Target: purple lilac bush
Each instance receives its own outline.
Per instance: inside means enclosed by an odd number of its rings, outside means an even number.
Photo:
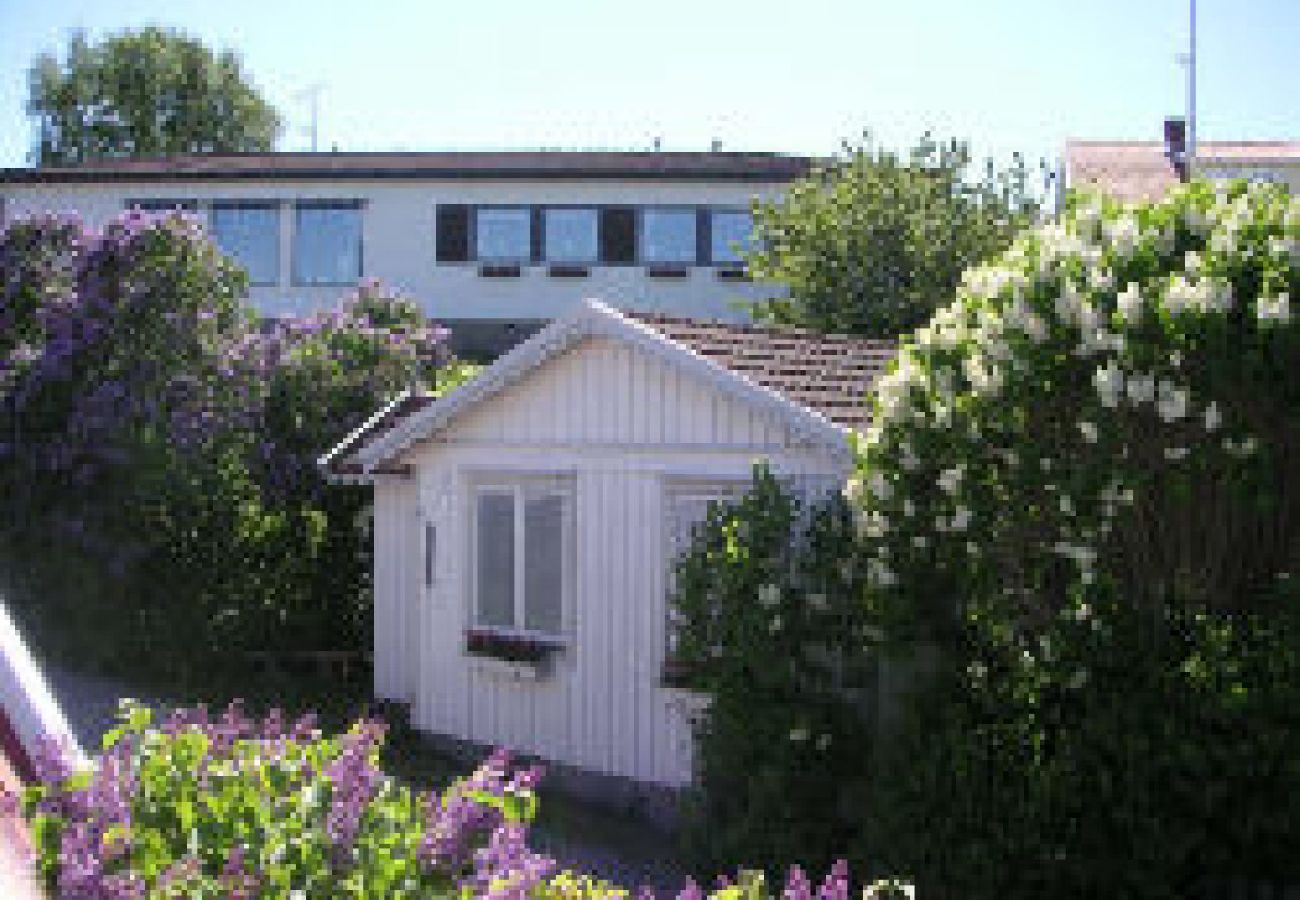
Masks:
[[[286,320],[261,319],[246,303],[246,275],[209,242],[198,219],[179,213],[156,215],[130,210],[96,233],[71,216],[45,216],[16,220],[0,236],[0,490],[12,513],[0,527],[0,566],[17,594],[34,596],[30,617],[59,625],[47,630],[80,659],[100,654],[183,665],[233,649],[349,649],[368,645],[369,602],[366,498],[362,490],[326,490],[314,463],[319,454],[401,389],[444,389],[466,375],[447,354],[446,330],[426,322],[418,306],[368,282],[330,310]],[[179,633],[190,638],[182,648],[172,638]]]
[[[505,751],[494,752],[479,768],[441,793],[413,791],[385,774],[378,763],[386,729],[379,722],[360,721],[338,738],[323,737],[310,716],[288,724],[277,711],[259,721],[246,716],[237,702],[215,718],[204,708],[174,711],[155,724],[150,709],[124,701],[121,725],[106,736],[103,751],[87,770],[75,770],[60,747],[47,743],[37,759],[38,779],[22,800],[37,848],[40,873],[50,891],[64,898],[224,897],[237,898],[308,896],[383,897],[589,898],[630,896],[628,891],[557,869],[554,861],[528,847],[528,828],[535,813],[540,767],[515,767]],[[847,900],[851,893],[847,868],[840,862],[817,887],[798,866],[791,869],[782,897],[792,900]],[[768,897],[760,875],[750,873],[709,893],[689,882],[677,898]],[[652,899],[654,892],[644,888],[635,896]]]

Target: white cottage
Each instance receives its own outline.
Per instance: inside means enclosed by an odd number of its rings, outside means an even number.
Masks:
[[[866,420],[865,393],[894,351],[889,343],[625,312],[588,300],[486,368],[477,378],[438,400],[408,394],[391,403],[321,459],[330,478],[374,484],[375,554],[374,689],[377,697],[408,704],[415,727],[485,745],[502,745],[580,769],[673,788],[692,777],[690,717],[698,698],[664,683],[670,562],[711,500],[743,489],[757,460],[790,477],[837,485],[852,465],[848,436]]]

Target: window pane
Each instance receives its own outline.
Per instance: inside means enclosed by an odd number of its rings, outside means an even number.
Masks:
[[[741,254],[752,246],[753,223],[751,214],[747,212],[714,212],[712,216],[711,231],[711,258],[714,263],[734,263],[743,261]]]
[[[279,210],[273,206],[213,206],[212,213],[212,230],[215,241],[222,252],[232,257],[248,271],[251,282],[255,284],[273,284],[279,281]]]
[[[476,242],[477,258],[482,261],[527,261],[531,256],[531,211],[526,208],[482,208],[477,210],[476,223]]]
[[[297,207],[294,252],[294,281],[300,284],[353,284],[361,277],[361,223],[360,209],[354,205],[342,206],[312,206]]]
[[[597,257],[597,215],[595,209],[546,209],[544,235],[545,241],[544,256],[546,260],[556,262],[594,262]]]
[[[529,630],[552,634],[560,633],[562,620],[564,529],[564,499],[561,495],[550,493],[530,496],[525,503],[525,627]]]
[[[642,261],[649,263],[678,263],[693,264],[696,260],[696,215],[694,210],[665,210],[647,209],[643,211],[640,247]]]
[[[514,498],[512,494],[498,493],[485,493],[478,496],[477,521],[477,622],[481,625],[506,628],[514,628]]]

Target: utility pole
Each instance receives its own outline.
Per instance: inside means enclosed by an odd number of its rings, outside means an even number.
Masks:
[[[1197,150],[1196,78],[1197,64],[1197,0],[1189,0],[1189,37],[1187,97],[1188,108],[1187,117],[1188,126],[1186,156],[1186,167],[1189,181],[1193,176],[1193,171]]]

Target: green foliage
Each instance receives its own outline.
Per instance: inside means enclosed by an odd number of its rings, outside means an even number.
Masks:
[[[807,503],[760,467],[750,493],[733,505],[715,505],[696,531],[693,545],[678,563],[673,609],[680,624],[673,664],[710,700],[697,735],[698,791],[686,841],[701,872],[744,865],[776,872],[792,858],[822,867],[843,854],[858,824],[855,789],[861,787],[868,736],[863,714],[871,704],[872,664],[859,650],[872,633],[860,601],[865,575],[855,561],[853,520],[838,493]]]
[[[447,390],[471,373],[444,352],[445,330],[426,324],[415,304],[368,283],[330,312],[277,323],[260,322],[245,304],[245,274],[214,249],[195,220],[182,215],[159,217],[131,211],[95,235],[68,218],[46,217],[14,222],[0,237],[0,485],[11,513],[0,529],[0,577],[43,649],[88,664],[158,668],[169,677],[244,662],[243,650],[360,650],[370,645],[370,526],[365,488],[327,488],[315,463],[320,454],[401,390]]]
[[[912,872],[921,895],[1010,898],[1124,896],[1167,898],[1226,896],[1235,885],[1293,885],[1300,882],[1294,835],[1300,832],[1300,771],[1293,745],[1300,726],[1300,634],[1295,592],[1275,595],[1269,613],[1234,614],[1211,610],[1169,609],[1154,617],[1109,591],[1091,590],[1076,608],[1027,637],[983,642],[977,656],[954,657],[952,669],[926,694],[885,755],[871,797],[865,843],[892,870]]]
[[[1296,883],[1294,836],[1300,823],[1300,774],[1289,751],[1300,729],[1296,690],[1300,651],[1293,580],[1300,563],[1300,493],[1293,478],[1300,452],[1300,337],[1291,300],[1300,290],[1300,200],[1270,186],[1194,184],[1148,206],[1077,197],[1058,221],[1026,234],[991,265],[967,273],[956,299],[903,346],[893,371],[878,385],[875,421],[862,446],[860,477],[853,482],[870,603],[896,641],[936,643],[943,650],[940,674],[893,739],[872,786],[864,845],[933,890],[964,897],[1222,895],[1231,883]]]
[[[276,112],[251,85],[234,51],[216,53],[181,32],[151,26],[137,31],[124,31],[92,45],[80,31],[72,36],[62,59],[51,53],[41,54],[31,67],[29,113],[40,122],[39,164],[75,164],[100,157],[133,157],[185,153],[262,152],[271,150],[281,124]]]
[[[991,162],[983,174],[973,175],[968,147],[956,141],[940,143],[926,135],[906,158],[868,144],[846,147],[845,157],[791,187],[780,200],[757,206],[755,251],[746,260],[754,278],[788,288],[788,295],[755,305],[754,314],[771,321],[836,332],[893,337],[924,323],[935,310],[949,301],[963,271],[1006,247],[1018,230],[1033,220],[1038,208],[1029,191],[1028,174],[1019,155],[1006,171],[995,171]]]

